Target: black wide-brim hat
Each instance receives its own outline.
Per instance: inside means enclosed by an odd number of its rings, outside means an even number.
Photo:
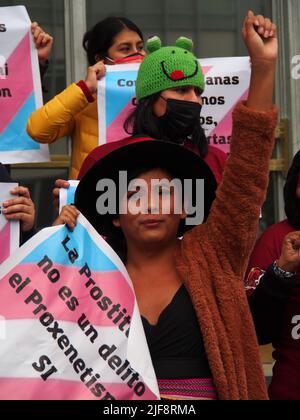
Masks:
[[[75,196],[75,205],[78,209],[102,236],[108,236],[116,232],[116,228],[112,225],[112,220],[118,216],[109,214],[101,215],[97,212],[96,204],[99,196],[104,193],[97,192],[96,186],[101,179],[112,179],[117,187],[117,198],[118,196],[119,171],[128,171],[128,181],[132,179],[131,173],[136,177],[143,172],[156,168],[165,169],[173,177],[181,180],[188,179],[193,179],[193,198],[195,195],[196,179],[204,179],[204,222],[208,215],[215,196],[217,185],[214,175],[208,165],[198,155],[182,146],[169,142],[142,137],[142,139],[134,138],[130,143],[126,142],[124,146],[116,149],[103,156],[101,153],[101,146],[90,154],[94,156],[98,154],[97,149],[101,157],[83,176],[77,188]],[[186,225],[184,221],[180,227],[179,236],[194,226],[192,225]]]

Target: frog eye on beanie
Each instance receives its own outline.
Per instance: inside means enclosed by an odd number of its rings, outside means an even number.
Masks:
[[[196,86],[202,93],[205,86],[203,71],[197,59],[193,53],[193,42],[190,38],[182,37],[178,38],[174,46],[169,46],[163,47],[160,39],[157,35],[149,39],[146,43],[146,47],[148,54],[143,61],[139,70],[136,85],[136,95],[138,101],[153,94],[169,89],[185,86]]]

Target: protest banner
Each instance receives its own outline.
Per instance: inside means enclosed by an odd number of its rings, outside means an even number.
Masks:
[[[0,161],[4,164],[39,162],[49,161],[49,153],[47,145],[42,145],[32,140],[26,132],[26,127],[27,121],[31,113],[43,104],[42,97],[41,82],[37,52],[33,40],[31,32],[31,24],[30,19],[24,6],[0,7],[0,107],[1,111],[0,128]]]
[[[61,212],[63,207],[67,205],[73,205],[74,203],[75,194],[79,181],[71,180],[68,181],[70,185],[68,189],[62,188],[60,188],[59,197],[59,213]]]
[[[0,267],[0,315],[5,321],[5,338],[0,341],[0,399],[20,400],[80,400],[84,399],[107,400],[155,400],[159,398],[159,392],[131,281],[125,268],[119,258],[81,214],[76,227],[72,233],[66,226],[59,226],[41,231]]]
[[[15,183],[0,183],[0,265],[11,255],[19,248],[20,234],[20,223],[17,221],[8,221],[5,217],[3,213],[3,203],[8,200],[12,199],[17,197],[11,194],[10,191],[19,185]]]
[[[227,154],[230,150],[230,146],[232,123],[232,111],[237,102],[247,98],[250,80],[250,63],[248,57],[199,59],[205,75],[206,84],[205,90],[202,96],[203,104],[200,120],[210,144],[221,149]],[[128,135],[123,128],[123,124],[127,117],[134,108],[136,103],[135,94],[135,86],[139,64],[107,66],[106,77],[99,82],[98,89],[99,145],[122,139]]]

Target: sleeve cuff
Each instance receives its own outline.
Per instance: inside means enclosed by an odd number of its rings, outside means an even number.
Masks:
[[[78,88],[79,87],[80,87],[89,103],[93,103],[95,101],[94,96],[93,96],[85,82],[85,81],[82,80],[77,83]]]

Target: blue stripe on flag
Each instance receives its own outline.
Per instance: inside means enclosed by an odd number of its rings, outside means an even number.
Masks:
[[[77,187],[73,187],[71,185],[67,191],[67,205],[73,205],[75,200],[75,194]]]

